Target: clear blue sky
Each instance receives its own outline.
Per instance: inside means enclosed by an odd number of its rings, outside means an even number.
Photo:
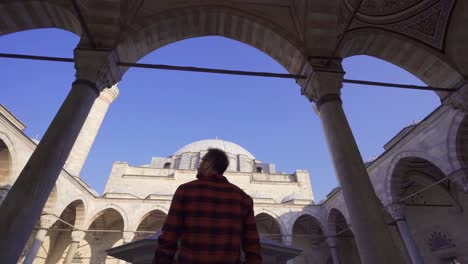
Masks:
[[[315,197],[317,202],[326,196],[337,183],[319,119],[306,98],[300,95],[300,89],[293,80],[136,69],[130,69],[119,84],[120,96],[111,106],[82,172],[82,178],[95,190],[102,194],[113,161],[127,161],[132,165],[148,164],[153,156],[168,156],[183,146],[194,141],[216,137],[235,142],[248,150],[261,161],[275,163],[278,171],[290,173],[297,169],[304,169],[310,172]],[[345,84],[342,93],[345,110],[364,160],[383,152],[383,147],[400,129],[414,121],[422,119],[441,103],[433,92],[406,90]],[[72,64],[4,59],[0,59],[0,74],[2,82],[0,101],[27,126],[25,133],[32,138],[41,138],[70,89],[75,72]],[[261,71],[286,72],[282,66],[262,52],[240,42],[220,37],[204,37],[177,42],[150,53],[140,62]],[[77,36],[64,31],[52,29],[43,29],[12,34],[0,38],[0,52],[72,57],[74,48],[79,40]],[[345,78],[416,84],[422,84],[417,78],[396,66],[364,55],[344,59]]]

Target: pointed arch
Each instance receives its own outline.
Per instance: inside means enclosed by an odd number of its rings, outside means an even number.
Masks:
[[[65,30],[81,36],[81,26],[75,14],[62,5],[58,5],[51,3],[48,1],[7,1],[6,3],[0,4],[0,36],[17,32],[34,29],[47,28],[56,28]]]
[[[307,213],[305,213],[296,219],[292,227],[292,246],[297,248],[302,249],[301,255],[294,259],[294,263],[300,264],[313,263],[325,263],[330,254],[326,241],[326,232],[321,222],[317,218]]]
[[[417,77],[425,83],[430,86],[449,88],[455,88],[462,82],[463,77],[449,61],[445,55],[423,44],[404,36],[380,29],[372,28],[367,28],[352,31],[346,34],[339,49],[340,56],[344,58],[356,55],[366,55],[378,58],[399,66]],[[445,92],[437,92],[439,97],[443,98],[448,94]]]
[[[117,47],[120,60],[128,62],[135,62],[151,52],[168,44],[190,38],[206,36],[221,36],[242,42],[260,50],[270,56],[283,66],[288,72],[298,74],[305,60],[302,42],[271,21],[266,20],[234,8],[220,5],[205,6],[175,9],[150,16],[133,25],[134,32],[126,37]]]
[[[255,216],[256,220],[257,228],[258,232],[261,237],[264,237],[274,241],[281,242],[284,234],[281,229],[280,225],[277,220],[279,218],[276,218],[269,214],[267,213],[264,212],[260,213]]]
[[[14,150],[13,145],[11,141],[6,134],[0,132],[0,187],[6,185],[12,185],[14,181],[14,173],[15,167]]]
[[[122,219],[123,223],[123,230],[127,230],[128,226],[128,218],[126,213],[120,206],[113,204],[108,204],[104,206],[95,210],[91,213],[90,214],[90,218],[86,221],[85,228],[88,229],[92,225],[95,220],[101,216],[107,211],[113,210],[119,214]]]
[[[144,216],[140,218],[141,219],[137,222],[138,224],[136,231],[138,231],[135,235],[133,239],[133,241],[139,240],[152,234],[150,233],[145,233],[148,232],[155,232],[162,228],[162,227],[167,216],[167,211],[165,212],[161,210],[157,209],[154,209],[144,214]],[[140,232],[146,232],[144,233],[138,233]]]

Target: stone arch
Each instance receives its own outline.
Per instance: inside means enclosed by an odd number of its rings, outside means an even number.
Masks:
[[[395,203],[400,202],[404,205],[404,209],[403,213],[408,224],[412,236],[421,255],[430,259],[435,259],[441,257],[436,255],[441,251],[431,249],[426,242],[427,235],[435,229],[441,228],[448,231],[449,233],[464,232],[464,227],[468,216],[462,208],[466,206],[466,198],[454,194],[455,184],[450,180],[446,180],[427,189],[419,194],[418,191],[446,177],[445,172],[435,164],[427,160],[417,156],[408,156],[398,161],[391,176],[393,179],[390,183],[390,188],[391,196],[390,203]],[[463,235],[454,237],[455,244],[466,243],[466,231]],[[405,198],[404,202],[401,198]]]
[[[417,191],[446,177],[446,174],[437,166],[433,163],[417,156],[410,156],[399,160],[394,168],[388,188],[390,205],[390,203],[399,203],[400,200]],[[459,203],[454,198],[452,194],[455,184],[450,180],[446,180],[436,185],[427,191],[416,195],[409,199],[410,202],[415,203],[426,203],[425,192],[435,192],[439,193],[441,199],[454,206],[459,207]]]
[[[404,36],[381,29],[371,28],[365,28],[352,31],[346,34],[339,49],[340,56],[344,58],[356,55],[366,55],[378,58],[399,66],[417,77],[428,85],[437,87],[456,88],[463,79],[463,77],[448,61],[445,55],[423,44]],[[443,98],[448,94],[445,92],[437,92],[439,97]]]
[[[281,217],[273,211],[265,208],[262,208],[258,210],[255,210],[256,215],[259,215],[260,213],[264,213],[270,216],[276,220],[279,225],[281,234],[285,235],[289,233],[288,230],[288,226],[283,219],[281,215]]]
[[[90,263],[107,263],[111,257],[108,257],[105,250],[122,243],[122,233],[126,227],[126,220],[125,215],[122,209],[112,204],[101,209],[90,219],[85,238],[89,245],[90,243],[91,252],[85,252],[79,251],[80,254],[86,258],[90,258]]]
[[[455,139],[455,144],[456,160],[460,163],[461,167],[468,168],[468,116],[464,115],[459,126],[457,130],[457,133]]]
[[[339,232],[350,227],[349,222],[349,221],[339,209],[335,208],[331,208],[329,212],[328,213],[328,219],[327,219],[329,234],[332,236],[334,236]]]
[[[261,237],[264,237],[274,241],[281,242],[283,237],[284,233],[282,233],[281,227],[278,221],[278,218],[276,218],[269,214],[265,212],[263,212],[258,214],[254,217],[256,218],[257,230]]]
[[[307,210],[307,208],[303,211],[299,212],[289,218],[288,225],[291,229],[290,231],[292,232],[292,228],[297,219],[305,214],[310,216],[317,220],[325,234],[329,233],[328,232],[327,225],[326,225],[322,215],[321,214],[321,213],[313,211],[314,210]]]
[[[72,224],[74,225],[75,229],[83,229],[85,224],[86,216],[86,205],[83,199],[74,199],[72,202],[68,203],[65,207],[61,209],[61,214],[67,210],[71,210],[74,216],[74,219]]]
[[[14,145],[10,139],[6,134],[0,132],[0,186],[7,186],[11,187],[15,179],[14,180],[16,166],[15,153]]]
[[[12,159],[9,148],[8,147],[5,142],[1,139],[0,140],[0,184],[2,185],[10,183],[10,180],[12,176],[12,169],[13,171],[12,164]]]
[[[85,213],[85,206],[83,200],[77,199],[70,203],[61,210],[59,215],[59,219],[52,225],[51,230],[54,230],[48,234],[51,242],[50,245],[50,249],[46,252],[47,256],[47,263],[58,263],[64,260],[67,253],[67,249],[72,242],[71,237],[72,231],[77,229],[81,229],[83,228]]]
[[[126,37],[117,47],[118,54],[122,61],[135,62],[154,50],[171,43],[195,37],[210,36],[221,36],[242,42],[256,48],[270,56],[282,65],[288,72],[298,74],[305,60],[302,42],[273,22],[234,8],[220,5],[207,6],[175,9],[150,16],[134,24],[134,33]]]
[[[445,163],[433,156],[427,153],[414,151],[406,151],[396,154],[390,163],[390,164],[387,170],[385,179],[386,183],[386,200],[385,198],[386,205],[393,202],[397,202],[398,197],[395,196],[395,188],[401,185],[402,177],[394,177],[400,173],[397,169],[404,169],[403,163],[412,161],[416,163],[427,163],[426,166],[432,165],[437,172],[439,178],[443,176],[440,175],[448,175],[450,172],[449,164]]]
[[[155,232],[162,228],[162,227],[167,216],[167,211],[165,212],[161,210],[157,209],[155,209],[149,212],[148,212],[137,222],[138,224],[136,231],[142,231]],[[132,241],[140,240],[148,236],[152,234],[150,233],[139,233],[137,232],[134,237]]]
[[[43,28],[56,28],[65,30],[81,36],[81,27],[79,21],[74,14],[67,9],[60,5],[53,4],[48,1],[8,1],[8,2],[0,5],[0,23],[3,27],[0,27],[0,36],[22,31]]]
[[[119,213],[121,217],[123,220],[123,230],[127,230],[128,226],[128,218],[126,213],[120,206],[113,204],[108,204],[104,206],[95,210],[91,213],[89,214],[90,218],[87,220],[85,225],[84,225],[86,229],[90,229],[89,228],[95,220],[108,210],[113,210]]]
[[[294,264],[311,263],[326,263],[330,255],[329,249],[326,240],[326,229],[323,228],[323,224],[315,217],[309,214],[304,213],[295,220],[292,229],[292,246],[302,250],[301,254],[294,259]]]
[[[463,144],[468,144],[462,137],[468,132],[466,126],[468,126],[468,120],[465,113],[458,111],[454,109],[449,109],[457,113],[454,115],[449,127],[447,134],[448,156],[448,160],[450,164],[453,171],[466,166],[462,159],[465,158],[468,162],[468,156],[464,157],[466,155],[461,153],[465,152]]]
[[[342,212],[339,209],[331,208],[328,214],[328,222],[329,232],[330,236],[335,237],[337,242],[337,248],[339,256],[341,260],[347,260],[346,264],[347,263],[361,263],[359,254],[356,242],[351,227],[349,223]]]

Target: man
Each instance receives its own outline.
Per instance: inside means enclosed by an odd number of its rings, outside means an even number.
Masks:
[[[158,247],[152,264],[171,264],[178,249],[178,256],[176,262],[182,264],[188,263],[195,264],[236,264],[240,263],[241,248],[245,252],[246,264],[257,264],[261,263],[260,243],[253,211],[253,202],[252,198],[236,186],[230,183],[223,175],[229,165],[229,161],[225,152],[219,149],[209,149],[199,165],[198,169],[197,180],[181,185],[176,191],[167,217],[162,229],[162,233],[158,240]]]

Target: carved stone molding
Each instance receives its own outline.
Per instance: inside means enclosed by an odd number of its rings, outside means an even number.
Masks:
[[[73,242],[79,242],[84,239],[84,238],[86,234],[86,232],[79,230],[74,230],[76,231],[72,231],[71,236]]]
[[[117,86],[117,84],[116,84],[109,88],[104,88],[101,92],[100,97],[104,99],[110,103],[111,103],[117,98],[119,94],[119,90]]]
[[[326,242],[330,248],[338,247],[337,246],[337,240],[336,236],[327,236],[326,238]]]
[[[309,101],[317,103],[322,97],[329,95],[340,95],[340,90],[342,86],[344,73],[341,63],[341,59],[331,58],[312,58],[307,62],[302,71],[302,75],[308,76],[308,78],[298,82],[301,87],[301,94],[310,100]]]
[[[43,229],[48,229],[57,221],[57,217],[50,215],[42,215],[40,218],[40,228]]]
[[[118,65],[118,57],[114,51],[101,51],[81,49],[74,49],[74,57],[76,73],[76,80],[85,81],[92,83],[96,86],[97,92],[100,93],[103,89],[107,87],[109,88],[121,80],[122,74]]]
[[[399,203],[392,203],[386,207],[389,213],[396,221],[400,221],[405,220],[405,208],[403,204]]]
[[[403,0],[399,1],[389,0],[364,0],[354,20],[349,29],[349,31],[355,30],[361,28],[367,28],[371,27],[378,28],[398,33],[420,41],[437,49],[442,50],[444,46],[445,37],[449,22],[451,12],[455,4],[455,0]],[[344,29],[344,25],[348,20],[352,11],[357,4],[349,0],[347,0],[340,11],[343,17],[340,25],[341,33]]]

